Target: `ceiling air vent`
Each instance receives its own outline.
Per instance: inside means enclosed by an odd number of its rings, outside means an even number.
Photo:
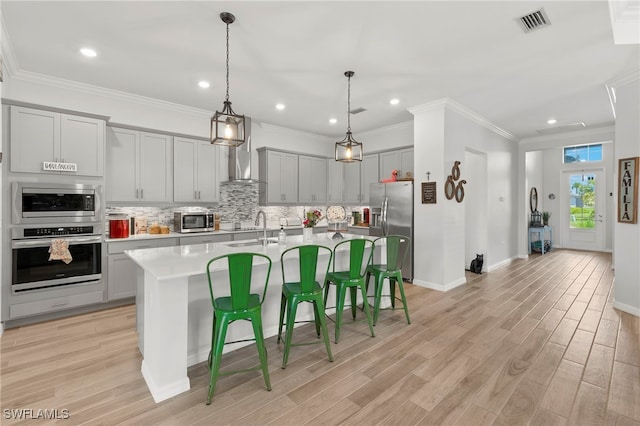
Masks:
[[[541,129],[536,130],[536,132],[542,135],[545,135],[559,133],[572,131],[581,130],[586,128],[585,122],[579,122],[565,125],[552,127]]]
[[[366,111],[366,109],[362,107],[358,107],[360,108],[353,109],[349,111],[352,115],[355,115],[360,113]]]
[[[528,33],[541,28],[551,25],[551,24],[543,8],[527,15],[521,17],[517,19],[525,33]]]

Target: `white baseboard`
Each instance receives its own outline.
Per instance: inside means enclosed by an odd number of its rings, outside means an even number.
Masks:
[[[426,281],[419,280],[415,278],[412,283],[419,286],[443,292],[446,292],[451,290],[462,285],[466,284],[466,277],[462,277],[459,279],[446,284],[438,284]]]
[[[615,308],[635,316],[640,317],[640,307],[636,307],[629,305],[616,301],[614,301],[613,306]]]
[[[499,268],[506,266],[512,262],[516,259],[515,255],[514,257],[509,258],[497,263],[487,267],[486,272],[490,272]]]

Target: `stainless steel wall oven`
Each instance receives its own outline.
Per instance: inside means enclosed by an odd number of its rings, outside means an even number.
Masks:
[[[92,283],[99,283],[102,278],[101,253],[102,239],[102,226],[94,222],[70,226],[18,227],[12,228],[12,240],[11,244],[12,258],[12,294],[18,294],[34,290],[58,288],[64,286]],[[49,250],[54,239],[62,239],[66,240],[72,259],[69,263],[58,260],[49,260],[50,254]]]

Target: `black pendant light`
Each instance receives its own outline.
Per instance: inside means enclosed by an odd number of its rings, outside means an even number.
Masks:
[[[235,16],[227,11],[220,14],[221,19],[226,25],[226,95],[222,111],[216,111],[211,120],[210,142],[213,144],[235,147],[239,146],[245,142],[245,117],[234,112],[229,101],[229,25],[235,21]]]
[[[350,116],[351,112],[350,105],[350,79],[356,74],[352,71],[347,71],[343,74],[348,78],[348,107],[347,111],[348,123],[346,137],[341,141],[335,144],[335,161],[347,162],[362,161],[363,159],[363,144],[353,139],[350,124]]]

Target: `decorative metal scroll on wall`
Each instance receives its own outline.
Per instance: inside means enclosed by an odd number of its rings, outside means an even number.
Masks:
[[[462,202],[465,194],[463,184],[467,184],[466,180],[459,180],[460,176],[460,170],[459,165],[462,163],[459,161],[455,161],[450,174],[447,178],[445,183],[444,190],[446,198],[450,200],[455,198],[458,203]]]

